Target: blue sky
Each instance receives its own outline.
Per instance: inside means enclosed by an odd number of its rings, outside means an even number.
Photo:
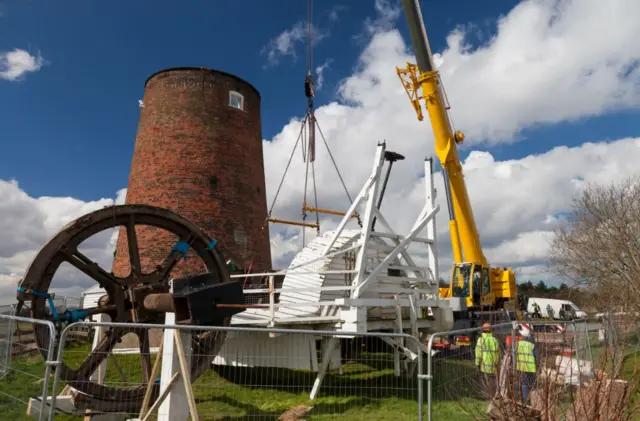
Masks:
[[[0,249],[0,278],[16,279],[28,263],[31,254],[65,222],[106,204],[127,184],[145,79],[160,69],[183,66],[203,66],[234,73],[252,83],[262,94],[262,137],[275,142],[263,145],[268,194],[277,184],[300,127],[290,119],[304,116],[306,101],[302,85],[308,68],[304,39],[273,63],[268,60],[273,41],[306,20],[307,0],[239,1],[212,0],[115,2],[75,0],[48,2],[41,0],[0,0],[0,216],[0,236],[23,238],[26,245]],[[465,176],[488,259],[499,264],[512,264],[534,281],[542,277],[548,258],[548,240],[555,218],[568,212],[572,196],[588,182],[608,183],[635,174],[640,154],[640,43],[640,30],[635,17],[640,15],[640,2],[633,0],[543,2],[535,0],[454,1],[422,0],[421,5],[432,48],[443,64],[439,65],[455,121],[468,136],[460,152],[465,161]],[[434,154],[429,123],[417,121],[393,70],[412,58],[406,51],[409,41],[404,14],[392,12],[400,0],[315,0],[314,22],[319,40],[314,49],[314,67],[329,63],[316,98],[317,115],[348,185],[357,190],[370,171],[369,157],[376,142],[384,138],[407,157],[390,182],[388,203],[405,202],[391,210],[398,225],[410,224],[422,205],[422,156]],[[13,81],[3,77],[3,60],[17,48],[43,60],[42,67]],[[273,256],[290,255],[301,243],[295,232],[271,226]],[[338,210],[345,196],[330,178],[323,178],[321,198]],[[301,185],[282,195],[281,215],[298,217]],[[439,229],[441,267],[451,261],[446,222]],[[295,160],[291,172],[302,171],[302,161]],[[99,252],[111,257],[109,246]],[[20,187],[6,183],[14,178]]]
[[[0,179],[16,178],[30,195],[68,195],[86,200],[112,196],[116,190],[126,185],[138,118],[137,100],[142,98],[145,78],[159,69],[177,66],[201,66],[217,68],[240,75],[256,86],[262,93],[263,138],[270,139],[293,117],[303,114],[305,103],[302,86],[307,64],[303,44],[296,49],[297,61],[285,56],[276,67],[263,68],[268,58],[261,52],[270,39],[306,17],[307,2],[302,0],[255,1],[188,1],[121,2],[75,1],[57,2],[4,1],[0,21],[0,51],[21,48],[35,54],[39,51],[47,63],[44,68],[18,82],[0,81],[0,114],[4,122],[1,136],[4,151],[0,157]],[[330,34],[313,50],[316,64],[332,59],[324,87],[318,92],[318,106],[335,99],[337,83],[352,72],[365,43],[356,37],[362,30],[364,20],[374,14],[374,1],[357,0],[352,2],[316,1],[314,7],[314,23]],[[549,149],[558,138],[568,145],[588,140],[599,140],[607,136],[617,138],[637,133],[640,124],[636,114],[625,112],[588,121],[527,130],[523,135],[532,141],[493,148],[497,159],[515,158]],[[421,3],[433,50],[438,51],[445,47],[445,35],[458,24],[473,25],[482,36],[472,42],[484,43],[494,34],[496,17],[509,11],[517,2],[513,0],[497,0],[482,4],[474,0],[447,2],[428,0]],[[397,25],[406,38],[406,24],[402,15]],[[337,10],[339,19],[333,22],[329,16]]]

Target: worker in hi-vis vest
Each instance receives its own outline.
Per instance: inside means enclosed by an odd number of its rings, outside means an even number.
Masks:
[[[541,318],[541,310],[539,304],[536,302],[534,302],[533,307],[533,312],[532,317],[537,318]]]
[[[534,387],[536,379],[538,360],[538,356],[536,347],[532,338],[530,326],[523,324],[520,329],[521,340],[517,342],[516,351],[516,369],[519,380],[521,384],[521,390],[523,402],[527,401],[529,394]]]
[[[483,378],[483,382],[486,388],[487,394],[491,398],[496,394],[498,369],[500,361],[500,346],[498,341],[491,331],[489,323],[483,323],[482,328],[482,333],[477,342],[475,349],[475,364],[479,369]]]

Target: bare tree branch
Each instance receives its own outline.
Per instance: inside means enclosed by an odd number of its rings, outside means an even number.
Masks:
[[[551,266],[557,274],[570,280],[577,286],[585,287],[595,294],[597,307],[601,309],[609,309],[614,307],[623,311],[640,311],[640,176],[629,178],[618,184],[604,185],[588,185],[582,193],[573,200],[572,208],[565,221],[558,225],[551,247]]]

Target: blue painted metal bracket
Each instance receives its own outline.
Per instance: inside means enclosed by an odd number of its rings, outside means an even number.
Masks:
[[[49,305],[52,315],[54,321],[59,322],[63,320],[71,323],[85,319],[89,315],[87,311],[82,309],[65,310],[63,314],[65,318],[61,319],[55,307],[52,294],[45,293],[22,287],[18,287],[17,290],[19,292],[32,295],[38,297],[45,298]]]

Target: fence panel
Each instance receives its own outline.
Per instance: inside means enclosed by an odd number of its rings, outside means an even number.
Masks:
[[[428,389],[428,420],[466,419],[471,420],[482,419],[488,403],[499,390],[501,380],[499,375],[506,350],[505,345],[507,337],[511,335],[512,323],[493,324],[490,329],[492,335],[496,338],[495,342],[485,341],[485,346],[477,346],[476,338],[481,335],[481,328],[435,333],[430,339],[428,347],[431,351],[429,355],[427,373],[432,377]]]
[[[4,377],[9,371],[13,349],[13,344],[14,320],[10,319],[1,320],[0,327],[0,379]],[[0,308],[0,315],[4,315],[11,316],[15,315],[16,305],[5,305]]]
[[[0,347],[4,351],[0,358],[0,370],[3,374],[0,383],[0,411],[3,419],[22,419],[30,404],[29,399],[33,398],[36,402],[30,408],[40,421],[44,420],[46,413],[39,410],[41,402],[46,401],[51,383],[52,372],[51,367],[46,361],[55,361],[54,342],[56,335],[54,325],[50,322],[8,315],[0,313]],[[35,340],[36,329],[45,332],[49,340],[45,348],[39,348]]]
[[[594,363],[599,371],[603,372],[610,376],[617,376],[623,369],[626,362],[636,354],[640,352],[640,319],[637,314],[629,313],[618,313],[616,314],[608,314],[599,319],[597,327],[597,339],[592,340],[594,352]]]
[[[178,326],[183,343],[190,340],[188,335],[199,335],[199,349],[217,350],[213,353],[186,355],[186,360],[202,364],[205,368],[192,386],[196,407],[201,420],[241,418],[255,420],[283,418],[292,420],[309,418],[314,420],[359,419],[392,420],[403,419],[421,419],[422,381],[422,361],[417,340],[409,335],[380,333],[358,334],[348,337],[329,331],[257,328],[208,328],[189,326]],[[138,387],[144,390],[143,365],[152,369],[160,355],[170,362],[170,351],[163,345],[163,336],[174,331],[171,326],[106,323],[77,323],[71,326],[101,327],[102,332],[125,326],[133,330],[111,351],[102,353],[101,361],[92,378],[92,384],[100,383],[114,391]],[[58,357],[71,368],[78,368],[91,351],[91,345],[70,345],[66,328],[61,336]],[[219,347],[204,345],[207,340],[215,340],[216,333],[224,333],[226,337]],[[135,418],[140,414],[123,404],[114,411]],[[145,338],[147,332],[150,339],[148,351],[141,353],[139,337]],[[393,344],[400,343],[404,339],[406,350],[397,358]],[[153,408],[150,419],[164,419],[156,413],[166,413],[167,407]],[[160,379],[161,368],[151,374],[151,379]],[[173,393],[184,393],[175,384]],[[57,389],[64,383],[56,377]],[[99,411],[94,408],[78,408],[80,410]]]
[[[431,378],[428,392],[429,420],[465,419],[474,420],[498,418],[511,419],[527,419],[539,410],[544,417],[565,413],[573,400],[578,389],[594,379],[594,372],[590,331],[586,322],[538,323],[515,323],[495,324],[490,327],[490,336],[496,339],[475,339],[482,336],[482,328],[437,333],[431,338],[428,346],[431,351],[427,371]]]

